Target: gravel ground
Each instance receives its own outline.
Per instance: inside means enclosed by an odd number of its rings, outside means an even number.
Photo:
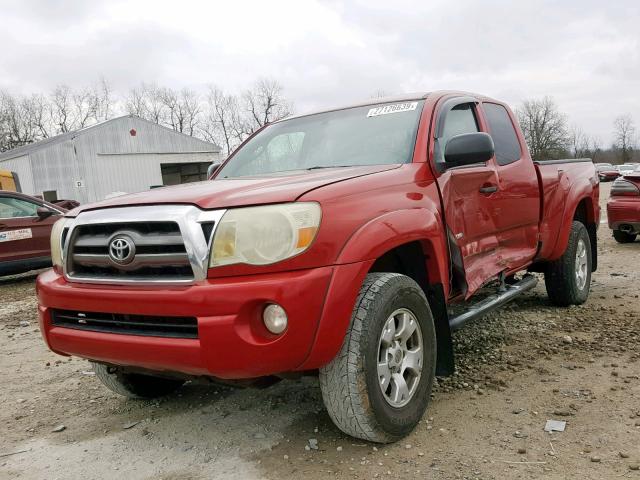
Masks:
[[[460,330],[454,337],[458,367],[457,375],[439,381],[424,420],[410,436],[395,445],[377,446],[346,437],[333,426],[323,408],[317,380],[286,381],[262,390],[188,384],[178,393],[156,401],[128,401],[102,388],[84,360],[57,356],[45,349],[37,328],[34,274],[0,280],[0,404],[0,478],[41,479],[71,478],[184,479],[227,478],[247,479],[394,478],[474,479],[535,478],[555,479],[574,478],[589,479],[640,478],[640,315],[639,286],[640,243],[617,245],[604,224],[599,233],[601,267],[593,277],[592,293],[586,305],[561,310],[549,304],[542,284],[504,309]],[[546,433],[542,429],[548,419],[567,421],[565,432]],[[609,189],[603,187],[603,206]]]

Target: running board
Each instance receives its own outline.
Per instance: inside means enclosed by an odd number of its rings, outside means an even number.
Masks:
[[[469,309],[457,316],[450,318],[449,323],[451,330],[456,330],[460,328],[467,322],[471,320],[475,320],[483,316],[488,313],[501,307],[518,296],[534,288],[538,281],[536,277],[532,275],[525,275],[521,280],[514,284],[505,286],[505,291],[491,295],[475,304],[470,307]]]

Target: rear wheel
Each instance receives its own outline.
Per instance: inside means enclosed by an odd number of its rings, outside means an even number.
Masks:
[[[545,274],[545,284],[548,295],[552,303],[561,306],[575,305],[584,303],[588,297],[590,288],[592,261],[590,239],[586,227],[581,222],[573,221],[567,247],[562,257],[548,264]]]
[[[616,241],[623,244],[626,243],[630,243],[634,242],[636,238],[636,234],[635,234],[624,232],[620,230],[613,230],[613,236]]]
[[[124,373],[115,368],[99,363],[93,363],[92,366],[97,378],[108,388],[115,393],[131,398],[156,398],[170,393],[176,390],[185,383],[184,381],[148,375],[133,373]]]
[[[332,361],[320,370],[320,384],[325,405],[332,420],[344,432],[352,436],[374,442],[385,443],[397,440],[408,434],[420,421],[428,403],[435,373],[436,341],[433,318],[423,290],[409,277],[393,273],[375,273],[368,275],[361,289],[352,315],[351,324],[340,351]]]

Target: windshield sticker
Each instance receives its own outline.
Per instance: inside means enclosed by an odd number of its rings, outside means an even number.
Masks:
[[[409,102],[405,103],[386,105],[373,108],[368,111],[367,117],[372,117],[376,116],[403,112],[416,110],[418,102]]]
[[[0,242],[6,242],[32,238],[32,231],[29,227],[24,229],[15,230],[0,232]]]

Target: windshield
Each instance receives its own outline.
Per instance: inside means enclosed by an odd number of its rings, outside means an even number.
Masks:
[[[284,121],[270,125],[255,136],[235,153],[217,175],[217,179],[262,175],[295,170],[352,166],[407,163],[411,162],[423,101],[408,102],[365,106],[311,115]]]

